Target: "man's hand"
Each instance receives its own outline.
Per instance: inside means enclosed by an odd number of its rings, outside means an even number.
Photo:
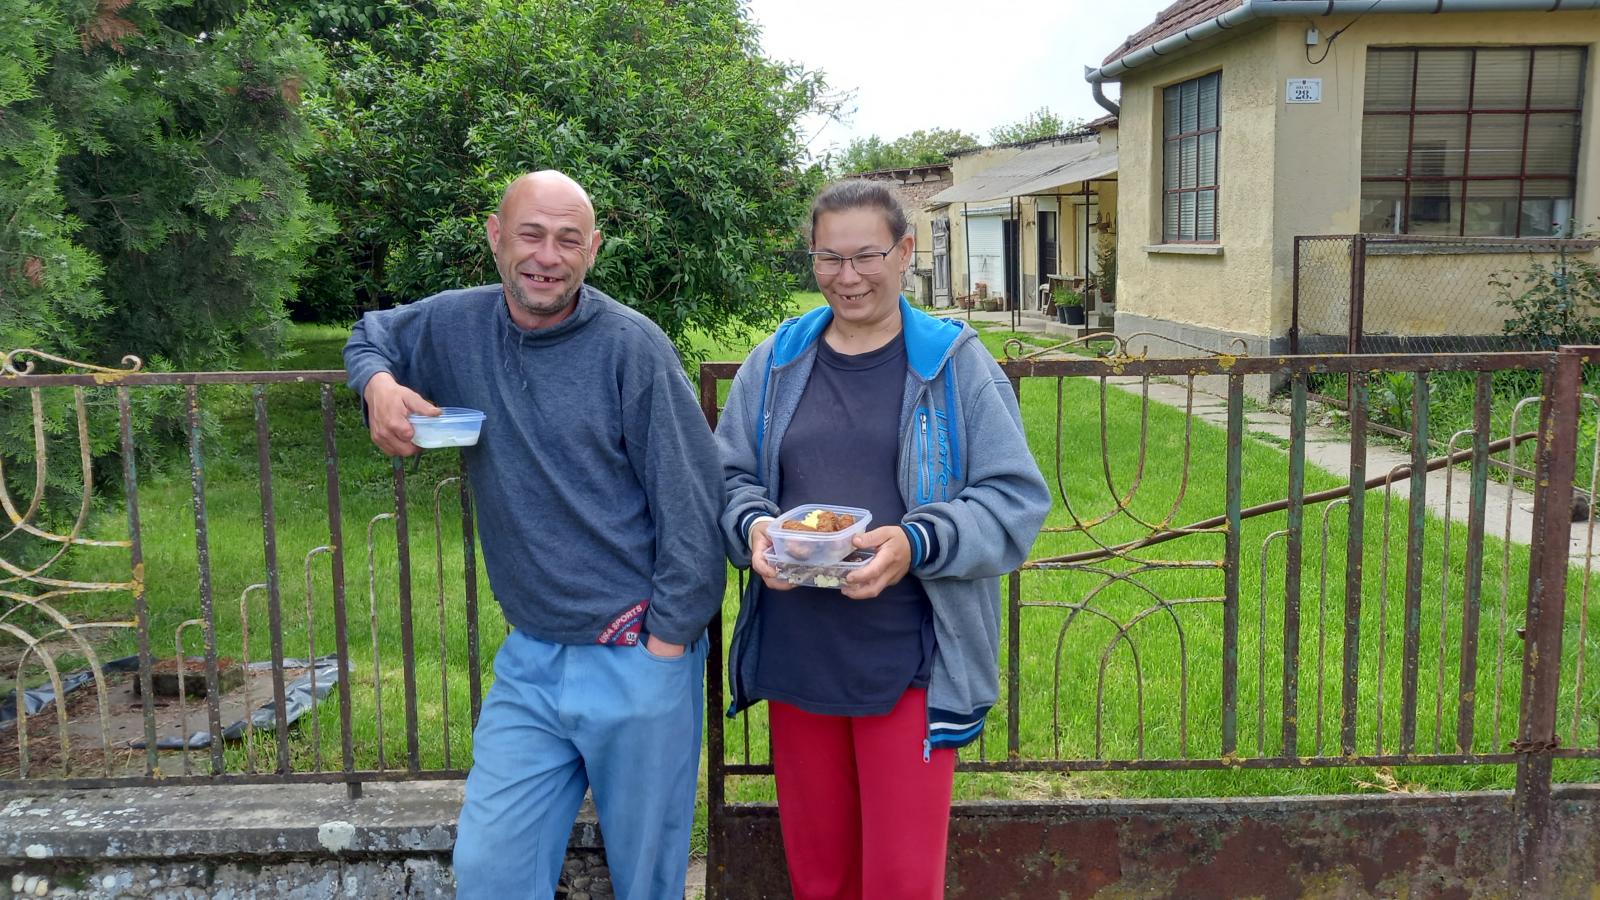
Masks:
[[[875,549],[876,555],[870,562],[847,576],[841,593],[852,599],[863,600],[875,598],[886,588],[897,583],[907,575],[911,561],[911,552],[908,540],[903,529],[896,524],[873,529],[855,537],[852,542],[857,549]]]
[[[772,546],[770,538],[767,533],[768,526],[772,523],[773,519],[762,519],[752,526],[750,532],[750,545],[752,554],[751,569],[762,578],[763,582],[769,589],[783,591],[790,590],[795,586],[781,579],[773,565],[766,558],[766,553]]]
[[[375,445],[387,455],[404,457],[417,454],[423,449],[410,442],[415,431],[406,416],[413,413],[435,416],[440,414],[440,410],[416,392],[400,384],[388,372],[379,372],[370,379],[365,388],[364,397],[367,407],[370,434]]]
[[[652,635],[648,635],[646,641],[646,650],[650,653],[659,657],[674,658],[682,655],[685,651],[685,645],[668,643]]]

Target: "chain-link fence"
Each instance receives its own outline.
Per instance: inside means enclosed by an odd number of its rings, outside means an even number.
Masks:
[[[1291,353],[1483,352],[1526,348],[1527,342],[1507,337],[1505,325],[1513,310],[1499,303],[1508,294],[1493,283],[1526,272],[1535,261],[1552,262],[1561,254],[1596,262],[1596,241],[1378,235],[1299,236],[1295,240],[1293,307],[1290,339]]]

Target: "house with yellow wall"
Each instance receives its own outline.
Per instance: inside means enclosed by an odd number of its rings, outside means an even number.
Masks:
[[[1430,259],[1425,245],[1389,244],[1369,264],[1404,268],[1406,275],[1385,281],[1406,297],[1369,297],[1369,327],[1404,333],[1498,330],[1496,321],[1412,302],[1440,278],[1462,270],[1460,254],[1491,254],[1487,267],[1525,268],[1528,245],[1511,252],[1482,238],[1539,239],[1547,250],[1593,246],[1560,240],[1600,222],[1600,147],[1596,111],[1600,90],[1600,0],[1360,0],[1179,0],[1085,74],[1099,100],[1119,118],[1117,229],[1119,233],[1116,331],[1151,334],[1137,343],[1155,353],[1217,352],[1243,346],[1253,355],[1286,352],[1291,324],[1297,235],[1420,234],[1456,245]],[[1104,99],[1105,82],[1121,83],[1120,103]],[[1349,270],[1348,252],[1330,262]]]

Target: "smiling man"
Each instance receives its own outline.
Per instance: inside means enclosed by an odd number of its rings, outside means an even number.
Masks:
[[[682,897],[686,873],[702,723],[706,625],[722,600],[725,571],[716,519],[721,507],[721,472],[713,439],[671,343],[651,321],[584,282],[602,242],[591,201],[578,183],[556,171],[540,171],[512,181],[486,230],[502,283],[445,292],[412,304],[363,316],[344,350],[350,386],[364,398],[372,441],[387,454],[416,454],[408,413],[437,414],[436,404],[480,409],[487,414],[479,443],[465,452],[491,586],[513,630],[495,657],[495,677],[474,733],[473,756],[454,854],[459,898],[553,896],[573,820],[587,788],[593,793],[619,898]]]

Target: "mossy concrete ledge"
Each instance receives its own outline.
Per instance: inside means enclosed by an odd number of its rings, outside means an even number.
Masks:
[[[463,788],[460,781],[366,784],[361,799],[350,800],[343,785],[183,785],[64,791],[42,784],[34,790],[0,792],[0,896],[198,898],[270,896],[292,898],[365,897],[452,897],[455,891],[449,864]],[[592,807],[586,804],[573,831],[563,881],[596,897],[609,897],[600,836]]]

